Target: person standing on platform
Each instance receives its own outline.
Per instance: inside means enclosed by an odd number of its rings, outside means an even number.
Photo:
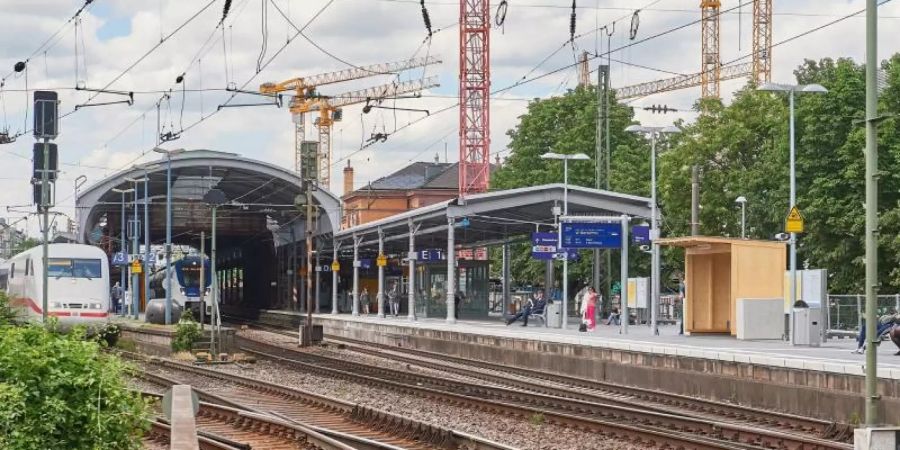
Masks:
[[[399,296],[398,289],[396,281],[392,282],[387,295],[390,308],[390,314],[394,316],[394,317],[398,317],[400,308],[399,300]]]
[[[458,321],[460,318],[460,307],[465,297],[465,295],[461,290],[457,290],[454,296],[454,318]]]
[[[596,307],[598,296],[593,287],[588,287],[583,300],[584,305],[582,318],[587,327],[587,332],[592,332],[595,330],[596,322]]]
[[[110,293],[111,301],[110,309],[114,312],[121,314],[121,302],[123,295],[123,290],[119,282],[115,282],[115,283]]]
[[[895,325],[891,330],[889,334],[890,338],[895,345],[900,349],[900,325]],[[895,355],[900,357],[900,350]]]
[[[368,315],[370,314],[370,298],[368,290],[365,286],[360,295],[359,300],[362,308],[363,314]]]

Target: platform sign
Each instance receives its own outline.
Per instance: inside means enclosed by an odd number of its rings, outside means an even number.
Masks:
[[[128,264],[128,255],[124,252],[117,252],[112,255],[111,264],[113,265],[120,266]]]
[[[621,228],[621,224],[617,223],[563,223],[562,228],[563,246],[567,248],[605,248],[614,249],[621,248],[622,243]]]
[[[446,259],[445,255],[445,251],[440,249],[427,249],[419,251],[417,258],[418,261],[440,261]]]
[[[378,267],[383,267],[387,266],[387,257],[383,254],[379,254],[377,258],[376,259],[376,263]]]
[[[651,242],[650,233],[650,227],[643,225],[637,225],[631,228],[632,238],[632,242],[639,245],[644,244],[648,244]]]
[[[802,216],[799,210],[796,206],[792,206],[785,220],[785,233],[803,233],[805,226],[805,220]]]
[[[340,263],[336,260],[332,262],[331,266],[331,270],[334,272],[338,272],[340,269]]]
[[[557,250],[558,237],[557,233],[542,233],[532,233],[532,257],[537,260],[552,260],[556,258]],[[574,260],[578,258],[577,249],[570,248],[566,250],[568,260]]]

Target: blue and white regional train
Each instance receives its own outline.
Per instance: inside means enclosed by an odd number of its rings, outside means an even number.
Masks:
[[[105,323],[109,319],[110,292],[108,259],[103,250],[95,246],[76,244],[49,244],[48,249],[48,316],[58,318],[60,325],[66,327],[79,324],[92,325]],[[6,292],[18,320],[25,322],[40,322],[42,317],[43,270],[42,247],[38,246],[16,255],[0,264],[0,290]]]
[[[196,255],[189,255],[172,263],[174,269],[169,272],[173,292],[171,296],[174,302],[186,310],[190,310],[195,321],[200,319],[201,305],[200,295],[201,291],[200,282],[200,272],[202,266],[204,273],[204,293],[205,313],[206,317],[210,317],[212,310],[212,305],[210,291],[211,281],[210,262],[208,257]],[[155,298],[164,298],[166,286],[166,270],[162,269],[152,274],[150,280],[150,286]]]

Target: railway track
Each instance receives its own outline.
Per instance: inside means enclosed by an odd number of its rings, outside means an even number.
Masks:
[[[342,401],[241,376],[170,361],[151,359],[145,363],[141,377],[148,381],[164,385],[187,384],[194,386],[219,386],[214,389],[195,389],[202,399],[233,411],[216,413],[207,420],[224,420],[229,424],[238,418],[244,423],[256,423],[267,417],[275,422],[272,426],[299,426],[344,444],[350,448],[369,450],[395,450],[402,449],[421,450],[444,449],[485,450],[513,450],[509,447],[466,434],[429,425],[424,423]],[[249,429],[258,429],[259,425],[252,425]],[[253,448],[274,448],[266,445]],[[204,422],[199,420],[197,425],[204,426]]]
[[[722,402],[593,380],[446,355],[427,351],[369,343],[340,337],[329,336],[328,340],[346,345],[347,349],[373,356],[381,357],[478,379],[502,385],[571,398],[611,402],[629,406],[639,406],[659,411],[761,427],[792,433],[799,433],[836,442],[851,443],[854,431],[849,425]],[[535,381],[540,379],[544,384]]]
[[[757,427],[787,433],[797,433],[814,438],[848,444],[852,442],[854,428],[850,425],[745,406],[653,390],[517,367],[414,349],[377,344],[335,336],[326,336],[330,341],[347,345],[349,350],[477,379],[502,386],[563,397],[603,403],[610,403],[628,407],[640,407],[647,410]],[[251,324],[264,330],[297,338],[296,332],[269,325]]]
[[[303,352],[264,342],[240,338],[242,350],[317,374],[388,388],[409,394],[438,399],[479,409],[528,417],[539,414],[550,421],[580,429],[589,429],[603,432],[623,426],[634,433],[648,433],[640,439],[650,439],[657,445],[695,446],[699,448],[728,448],[751,449],[777,448],[798,449],[851,449],[850,445],[803,435],[767,430],[749,426],[722,422],[618,405],[612,402],[595,402],[481,383],[474,383],[414,373]],[[620,428],[613,432],[622,433],[624,429]]]
[[[201,401],[196,418],[197,433],[202,448],[247,450],[254,449],[289,450],[353,450],[354,448],[316,431],[274,416]],[[177,384],[175,380],[161,377],[157,377],[149,381],[163,385]],[[168,430],[168,424],[162,419],[157,419],[153,425],[153,430],[162,429]],[[162,395],[155,393],[142,392],[144,396],[160,400]]]

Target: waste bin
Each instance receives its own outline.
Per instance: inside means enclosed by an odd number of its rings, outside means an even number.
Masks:
[[[795,306],[792,311],[792,330],[793,334],[792,339],[792,345],[803,346],[811,346],[816,347],[820,346],[823,340],[822,329],[822,309],[819,307],[813,307]]]
[[[557,301],[546,305],[546,315],[547,319],[546,326],[550,328],[560,328],[562,324],[562,302]]]

